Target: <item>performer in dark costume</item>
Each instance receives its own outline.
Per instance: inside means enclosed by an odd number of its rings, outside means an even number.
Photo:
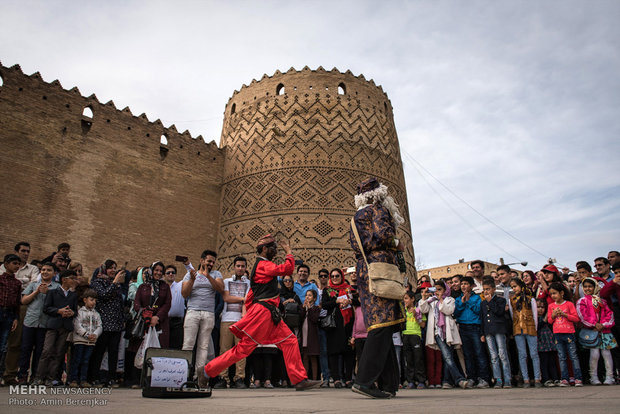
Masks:
[[[247,312],[239,321],[230,327],[231,332],[241,339],[239,343],[226,352],[205,365],[204,370],[207,378],[216,376],[226,368],[251,354],[258,344],[264,345],[275,344],[283,353],[288,375],[298,391],[319,387],[323,381],[308,380],[306,371],[303,366],[297,339],[282,319],[278,307],[280,301],[277,276],[291,275],[295,266],[293,254],[288,243],[281,241],[280,243],[286,254],[285,264],[277,265],[271,261],[277,254],[277,245],[275,240],[270,234],[260,239],[257,244],[257,252],[259,256],[250,275],[251,287],[247,295],[245,304]]]
[[[369,263],[378,262],[385,262],[397,265],[397,250],[403,250],[403,246],[396,237],[397,226],[404,222],[392,197],[388,196],[387,187],[379,183],[376,178],[369,178],[358,185],[355,201],[357,212],[353,218],[363,246],[358,246],[354,233],[350,232],[350,243],[355,252],[357,261],[356,271],[358,292],[368,336],[358,366],[358,373],[351,391],[375,398],[389,398],[394,396],[399,387],[399,372],[395,350],[392,340],[392,334],[400,329],[405,320],[403,316],[400,301],[378,297],[369,292],[368,281],[368,270],[360,249],[364,250]]]

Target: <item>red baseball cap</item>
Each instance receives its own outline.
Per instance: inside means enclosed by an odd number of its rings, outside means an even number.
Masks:
[[[559,272],[557,268],[557,267],[551,264],[547,265],[542,268],[542,271],[546,271],[551,272],[556,274],[560,273]]]

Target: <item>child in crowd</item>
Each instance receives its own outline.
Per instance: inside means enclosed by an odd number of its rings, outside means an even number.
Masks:
[[[564,298],[570,298],[567,287],[561,282],[552,282],[548,290],[549,295],[553,301],[548,307],[548,322],[553,325],[554,339],[558,354],[561,370],[561,378],[560,386],[565,387],[569,386],[569,375],[567,362],[567,358],[570,358],[573,365],[573,369],[575,377],[575,386],[583,386],[580,366],[577,352],[574,323],[580,322],[574,304]]]
[[[318,380],[320,375],[319,366],[319,357],[320,353],[318,324],[320,311],[320,307],[316,305],[317,293],[315,290],[307,290],[300,317],[301,321],[301,327],[299,331],[302,362],[310,378],[314,380]]]
[[[599,345],[590,349],[589,365],[590,381],[591,385],[601,385],[598,375],[598,363],[600,354],[602,353],[606,372],[605,385],[614,385],[612,356],[610,350],[617,347],[617,343],[610,329],[614,326],[614,319],[613,314],[607,303],[598,296],[599,286],[595,279],[588,277],[582,281],[584,296],[577,301],[576,309],[580,320],[585,327],[597,331],[601,337],[601,341]]]
[[[453,387],[450,380],[462,388],[466,388],[467,384],[467,380],[463,377],[456,364],[453,353],[453,346],[461,346],[461,341],[456,322],[453,317],[455,306],[454,299],[449,295],[449,291],[443,281],[437,281],[434,286],[435,290],[435,295],[425,300],[420,300],[420,312],[428,314],[428,319],[426,339],[426,345],[431,348],[440,350],[443,360],[443,381],[442,388],[448,389]]]
[[[426,316],[421,313],[415,306],[415,293],[411,291],[407,291],[404,296],[404,300],[406,315],[406,329],[402,332],[403,352],[406,366],[405,371],[409,389],[416,388],[416,381],[418,389],[424,389],[426,380],[424,366],[422,342],[421,335],[422,329],[426,324]]]
[[[496,295],[495,292],[496,288],[495,281],[492,277],[484,277],[482,283],[484,298],[485,299],[481,304],[482,331],[491,357],[492,369],[495,380],[495,388],[511,388],[511,372],[506,343],[506,313],[508,309],[507,303],[505,299]],[[503,381],[502,378],[502,369],[503,371]]]
[[[352,297],[352,305],[354,309],[354,320],[352,332],[351,344],[355,351],[356,359],[356,367],[361,357],[368,334],[365,326],[361,304],[359,300],[359,295],[357,292],[353,292]]]
[[[44,311],[49,317],[47,324],[47,328],[43,350],[36,375],[35,384],[40,384],[43,380],[47,386],[53,385],[53,381],[58,372],[60,364],[63,362],[66,351],[66,342],[69,334],[73,329],[73,318],[77,310],[77,296],[73,289],[77,282],[77,276],[74,270],[65,270],[60,275],[60,280],[61,286],[48,292],[44,304]]]
[[[44,311],[44,303],[48,292],[61,286],[58,283],[53,281],[53,277],[56,273],[56,268],[51,262],[47,262],[42,265],[40,273],[42,277],[40,281],[35,280],[28,285],[22,294],[21,303],[27,307],[22,334],[22,338],[19,365],[18,380],[21,384],[27,382],[29,369],[32,376],[37,372],[39,360],[42,352],[45,338],[47,321],[49,317]]]
[[[441,352],[438,348],[429,346],[425,344],[424,348],[426,369],[429,389],[441,388],[442,362]],[[417,308],[427,318],[427,322],[426,326],[422,327],[422,337],[424,340],[427,336],[428,328],[428,312],[422,312],[421,306],[422,302],[428,300],[433,293],[435,288],[431,286],[429,282],[424,282],[420,287],[419,292],[415,294],[420,296]],[[428,291],[433,288],[433,292]]]
[[[533,297],[533,294],[522,280],[518,278],[513,278],[509,283],[514,294],[510,299],[510,307],[513,324],[513,333],[517,347],[520,368],[523,379],[523,388],[531,387],[527,360],[527,347],[529,351],[532,362],[534,378],[534,386],[538,388],[542,387],[540,364],[538,352],[537,335],[538,322],[536,301]]]
[[[4,375],[5,367],[5,361],[8,349],[8,341],[10,333],[16,330],[18,325],[22,285],[15,275],[19,269],[21,264],[21,260],[16,254],[9,254],[4,257],[3,264],[5,271],[0,276],[0,339],[0,376]]]
[[[559,381],[557,373],[557,366],[556,362],[557,354],[552,328],[548,321],[547,316],[548,305],[546,299],[536,299],[538,324],[537,327],[537,344],[539,359],[541,370],[541,381],[544,381],[544,387],[554,387]]]
[[[577,280],[575,274],[572,274],[568,276],[566,283],[571,292],[571,293],[574,297],[576,294]]]
[[[473,277],[464,275],[461,279],[461,289],[462,293],[455,301],[455,317],[459,325],[459,331],[463,346],[463,351],[466,357],[465,362],[468,382],[467,387],[471,389],[478,380],[477,388],[488,388],[490,379],[486,351],[483,347],[482,341],[480,309],[481,309],[481,297],[472,291],[475,285]]]
[[[400,388],[402,388],[403,378],[402,380],[403,374],[402,369],[403,365],[402,354],[403,343],[402,339],[401,332],[394,332],[392,335],[392,340],[394,347],[397,361],[398,369],[398,376],[399,380]]]
[[[86,289],[82,296],[84,306],[79,308],[77,317],[73,321],[73,344],[71,355],[71,361],[69,376],[70,387],[77,387],[79,385],[83,387],[88,387],[92,386],[87,381],[88,368],[91,355],[97,339],[102,332],[102,323],[100,315],[95,309],[97,298],[96,292],[92,289]]]

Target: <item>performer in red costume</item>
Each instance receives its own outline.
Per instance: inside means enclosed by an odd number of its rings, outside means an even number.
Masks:
[[[278,307],[280,301],[277,277],[293,274],[295,264],[294,259],[290,246],[285,241],[280,243],[286,254],[285,264],[277,265],[271,261],[277,253],[277,245],[275,239],[270,235],[266,235],[258,241],[257,246],[258,257],[250,276],[251,288],[247,294],[245,304],[247,312],[239,321],[230,327],[231,332],[242,340],[239,343],[223,354],[209,362],[204,368],[206,378],[214,377],[231,365],[251,354],[258,344],[265,345],[274,344],[283,352],[286,368],[291,381],[298,391],[319,387],[322,381],[308,380],[307,373],[302,364],[297,338],[282,320]]]

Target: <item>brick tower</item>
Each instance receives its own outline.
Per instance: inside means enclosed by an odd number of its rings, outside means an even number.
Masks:
[[[351,266],[356,262],[349,242],[349,221],[355,211],[353,200],[357,183],[369,176],[376,176],[389,188],[407,221],[399,230],[399,237],[405,243],[409,277],[413,276],[414,257],[403,169],[390,100],[380,86],[350,72],[342,73],[335,68],[328,72],[321,67],[314,71],[306,67],[300,71],[291,68],[285,74],[278,71],[271,77],[266,75],[233,93],[225,108],[221,145],[225,152],[218,245],[220,268],[228,268],[235,255],[243,255],[253,262],[256,240],[266,233],[278,233],[290,239],[295,255],[311,266],[311,279],[321,267],[329,268]]]

